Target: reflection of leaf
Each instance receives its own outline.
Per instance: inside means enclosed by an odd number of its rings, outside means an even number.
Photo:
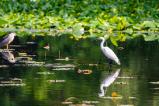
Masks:
[[[133,26],[133,29],[136,30],[141,30],[141,25],[139,24],[137,24]]]
[[[152,35],[143,35],[145,41],[153,41],[159,39],[159,36],[154,34],[150,34]]]
[[[121,39],[122,42],[126,41],[126,36],[123,36]]]
[[[129,28],[125,30],[126,33],[131,34],[133,33],[133,29]]]
[[[142,34],[140,33],[133,33],[132,36],[133,38],[142,36]]]

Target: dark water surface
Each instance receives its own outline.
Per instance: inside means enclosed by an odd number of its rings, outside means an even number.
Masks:
[[[128,41],[127,43],[123,43],[118,47],[113,47],[111,43],[108,43],[118,56],[122,64],[121,67],[114,65],[110,71],[106,60],[101,52],[99,45],[100,41],[93,39],[75,41],[66,37],[59,37],[57,38],[48,37],[44,38],[36,38],[35,40],[29,39],[22,41],[20,39],[12,43],[15,45],[10,45],[10,49],[15,49],[11,52],[17,61],[15,64],[8,63],[7,61],[3,59],[1,53],[0,72],[0,106],[159,106],[159,44],[155,42],[145,42],[141,40]],[[49,51],[42,48],[49,42],[50,47]],[[103,87],[104,83],[106,83],[110,86]],[[102,89],[104,90],[103,95],[102,95]]]

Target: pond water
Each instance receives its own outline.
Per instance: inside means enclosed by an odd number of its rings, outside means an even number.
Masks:
[[[142,40],[137,40],[125,42],[119,45],[119,47],[114,47],[109,41],[108,44],[115,52],[118,56],[120,60],[122,65],[120,66],[113,65],[111,70],[110,70],[106,59],[102,53],[99,46],[100,41],[93,38],[89,39],[81,40],[75,42],[74,40],[63,36],[64,37],[46,37],[28,38],[24,40],[19,38],[14,41],[10,47],[10,52],[5,53],[17,61],[14,63],[10,63],[3,58],[5,54],[1,53],[0,70],[0,106],[159,106],[159,54],[159,44],[156,42],[145,42]],[[48,43],[50,46],[50,50],[42,48]],[[104,83],[110,83],[108,87],[103,87]]]

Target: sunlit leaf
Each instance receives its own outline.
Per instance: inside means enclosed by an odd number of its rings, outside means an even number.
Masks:
[[[113,45],[118,46],[117,40],[113,37],[110,37],[110,39]]]
[[[155,22],[153,21],[145,21],[141,24],[145,27],[148,28],[155,28],[156,26]]]
[[[84,28],[81,23],[78,23],[74,25],[73,28],[73,33],[75,36],[79,36],[83,34],[84,34]]]
[[[6,32],[0,31],[0,36],[1,36],[5,34],[6,34]]]
[[[1,26],[8,23],[7,21],[1,18],[0,19],[0,26]]]

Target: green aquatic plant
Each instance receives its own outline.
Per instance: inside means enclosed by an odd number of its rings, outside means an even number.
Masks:
[[[117,46],[119,41],[124,41],[131,38],[132,39],[141,36],[147,41],[151,41],[158,40],[157,36],[148,32],[153,32],[155,33],[159,31],[159,25],[158,16],[159,18],[158,5],[159,1],[141,1],[137,0],[134,4],[134,0],[128,0],[130,1],[124,0],[125,1],[117,0],[106,0],[108,1],[100,0],[97,1],[93,0],[86,0],[82,1],[70,0],[25,0],[21,1],[15,0],[9,1],[11,0],[2,0],[0,3],[0,35],[4,35],[8,32],[18,32],[19,36],[26,35],[41,35],[43,36],[48,35],[55,36],[68,34],[70,37],[70,35],[77,40],[82,38],[91,37],[96,37],[103,36],[106,34],[110,34],[110,39],[113,44]]]

